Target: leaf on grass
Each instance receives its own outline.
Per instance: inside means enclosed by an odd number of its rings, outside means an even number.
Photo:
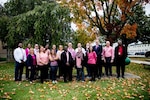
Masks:
[[[72,100],[77,100],[77,98],[76,97],[72,97]]]
[[[34,93],[31,89],[29,92],[30,94],[34,94]]]
[[[44,89],[38,89],[39,92],[44,92]]]
[[[44,98],[46,96],[44,95],[40,95],[40,98]]]

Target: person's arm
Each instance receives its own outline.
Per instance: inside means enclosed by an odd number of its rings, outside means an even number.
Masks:
[[[23,48],[23,53],[24,61],[25,63],[27,59],[25,50]]]
[[[22,62],[20,58],[18,56],[18,49],[15,49],[14,52],[14,57],[15,61],[19,62],[20,64]]]
[[[106,62],[105,57],[105,48],[104,46],[102,53],[102,61],[103,59],[105,63]]]
[[[55,56],[54,60],[58,60],[59,58],[57,54],[56,53],[56,58]]]
[[[97,61],[97,55],[95,51],[94,52],[94,56],[96,61]]]
[[[40,58],[40,53],[37,53],[36,57],[37,61],[37,65],[42,64],[43,64]]]
[[[112,55],[111,60],[111,64],[114,60],[114,49],[112,47],[112,52],[111,50]]]

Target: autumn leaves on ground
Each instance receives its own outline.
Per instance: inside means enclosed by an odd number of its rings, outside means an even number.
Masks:
[[[150,97],[150,72],[149,68],[145,68],[141,65],[133,64],[131,63],[130,65],[126,66],[126,72],[132,73],[141,77],[141,79],[119,79],[119,80],[115,78],[103,78],[94,82],[88,82],[90,81],[83,82],[79,82],[75,81],[68,83],[60,82],[54,85],[50,82],[46,82],[42,84],[38,81],[32,84],[31,85],[28,81],[24,81],[20,83],[17,83],[13,81],[14,73],[14,67],[13,63],[2,63],[4,64],[0,64],[0,99],[4,99],[23,100],[109,100],[122,100],[127,99],[148,100]],[[115,70],[115,67],[112,69]]]

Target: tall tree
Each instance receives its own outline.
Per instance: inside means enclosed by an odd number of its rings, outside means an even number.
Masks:
[[[128,16],[129,20],[129,22],[130,24],[137,23],[137,28],[138,26],[137,31],[137,37],[135,39],[139,40],[143,42],[147,42],[150,43],[150,33],[149,35],[150,31],[150,26],[149,28],[150,24],[150,16],[149,18],[147,14],[146,16],[143,5],[139,5],[137,6],[133,9],[132,9],[134,13],[132,16]]]
[[[61,0],[60,4],[61,2],[64,6],[64,4],[70,7],[72,14],[73,22],[76,24],[86,24],[86,29],[89,33],[93,33],[93,29],[96,28],[97,30],[97,34],[101,36],[101,35],[105,35],[108,40],[114,41],[118,38],[122,36],[129,39],[133,39],[134,38],[129,36],[134,36],[135,38],[136,34],[136,23],[131,24],[130,22],[129,24],[128,16],[132,16],[133,12],[134,13],[132,9],[142,2],[141,0],[68,0]],[[131,27],[127,29],[129,29],[135,28],[132,32],[132,30],[129,32],[124,31],[124,33],[122,32],[124,29],[127,30],[123,27]],[[80,28],[79,26],[78,28]],[[133,32],[134,30],[135,32]],[[130,35],[131,34],[133,35]]]
[[[11,1],[7,3],[4,5],[8,5],[6,7],[4,6],[6,12],[9,18],[8,25],[5,25],[8,32],[7,36],[5,38],[9,47],[14,48],[17,43],[17,42],[22,41],[26,43],[30,42],[31,43],[38,43],[44,45],[47,43],[51,44],[62,44],[67,41],[69,37],[71,32],[70,19],[70,11],[67,7],[61,6],[54,1],[46,0],[36,0],[39,2],[40,2],[38,6],[36,3],[36,1],[33,3],[35,4],[33,9],[29,9],[26,6],[30,6],[28,4],[26,5],[25,3],[30,0],[25,0],[26,2],[20,2],[20,0],[9,0]],[[18,6],[22,8],[21,12],[20,10],[15,12],[15,8],[17,10],[15,3],[16,4],[20,4],[22,5]],[[22,6],[25,6],[23,10],[23,8]],[[8,12],[13,12],[9,14]],[[12,8],[13,9],[8,9],[8,8]],[[34,1],[35,0],[31,0],[32,1]]]

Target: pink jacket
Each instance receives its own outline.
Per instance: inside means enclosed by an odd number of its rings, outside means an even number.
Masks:
[[[37,53],[36,57],[37,59],[37,65],[44,66],[42,65],[47,65],[49,62],[49,58],[47,53]]]
[[[95,51],[94,51],[90,53],[88,53],[88,59],[87,63],[90,64],[96,64],[97,60],[97,56]]]

